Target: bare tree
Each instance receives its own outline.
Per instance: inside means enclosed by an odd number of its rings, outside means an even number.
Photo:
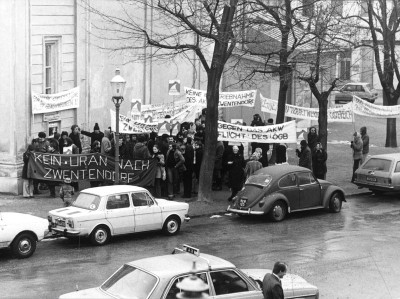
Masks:
[[[117,51],[135,51],[148,47],[155,49],[154,58],[169,59],[181,55],[186,56],[190,51],[195,53],[207,75],[207,108],[206,112],[207,120],[205,131],[205,146],[200,175],[198,201],[212,201],[211,187],[212,183],[215,157],[215,148],[217,140],[219,90],[221,79],[225,65],[237,44],[238,38],[242,30],[242,18],[237,16],[241,9],[239,0],[161,0],[156,1],[140,0],[120,0],[121,8],[118,15],[112,15],[108,12],[97,9],[92,5],[86,7],[98,15],[106,22],[106,26],[97,29],[113,33],[113,40],[118,41],[123,41],[124,47],[119,42],[113,49]],[[152,29],[146,27],[145,23],[135,17],[137,9],[151,8],[156,16],[153,23]]]

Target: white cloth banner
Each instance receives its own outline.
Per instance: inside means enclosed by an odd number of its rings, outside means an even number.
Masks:
[[[79,104],[80,90],[78,86],[74,88],[69,90],[55,94],[39,94],[32,92],[32,114],[45,113],[58,111],[75,108],[79,108]]]
[[[303,119],[318,120],[319,112],[319,108],[309,108],[285,104],[285,116],[290,117]],[[343,107],[337,108],[329,108],[327,112],[328,114],[328,122],[353,122],[353,113],[351,105],[344,105]],[[274,114],[277,114],[278,106],[278,101],[263,97],[260,93],[261,107],[261,111]]]
[[[227,123],[218,120],[218,140],[225,141],[253,142],[262,143],[297,143],[296,126],[296,122],[294,121],[287,122],[275,125],[263,126],[258,126],[254,127],[250,126],[244,126]]]
[[[376,118],[396,118],[400,117],[400,105],[388,106],[376,105],[362,99],[356,96],[353,96],[353,110],[355,114],[359,115],[368,116]]]
[[[246,90],[248,91],[226,92],[219,92],[219,103],[218,107],[223,108],[243,106],[250,107],[254,107],[257,93],[257,90]],[[206,90],[201,90],[185,87],[185,92],[188,105],[197,105],[205,107],[207,106],[206,94]]]
[[[145,120],[151,119],[153,122],[156,121],[163,120],[166,115],[170,115],[172,117],[180,113],[188,108],[188,104],[184,101],[178,101],[174,103],[165,104],[147,105],[142,105],[141,108],[141,114]]]

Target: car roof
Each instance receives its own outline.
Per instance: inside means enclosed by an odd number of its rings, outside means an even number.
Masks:
[[[264,175],[268,174],[273,176],[277,176],[279,177],[287,173],[293,172],[304,171],[311,171],[307,168],[301,167],[300,166],[285,164],[281,164],[283,165],[278,165],[270,166],[263,168],[255,172],[254,174],[259,174]]]
[[[197,272],[209,271],[209,265],[211,269],[232,268],[236,267],[230,262],[218,257],[202,253],[198,256],[188,253],[183,252],[174,254],[159,256],[141,259],[127,263],[128,265],[143,269],[161,278],[169,278],[181,274],[190,273],[193,269],[193,262],[196,262],[195,268]]]
[[[94,194],[100,196],[104,196],[110,194],[128,192],[146,191],[146,189],[141,187],[129,185],[113,185],[109,186],[105,186],[90,188],[85,189],[80,192],[83,193],[87,193]]]
[[[369,156],[368,158],[379,158],[395,160],[400,160],[400,153],[392,153],[388,154],[382,154]]]

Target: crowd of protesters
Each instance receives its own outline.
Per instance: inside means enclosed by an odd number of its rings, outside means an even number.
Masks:
[[[154,196],[172,199],[178,194],[182,194],[182,198],[190,198],[198,192],[198,188],[205,136],[206,117],[204,113],[192,122],[185,122],[180,125],[179,132],[174,136],[166,134],[159,136],[154,132],[147,134],[121,134],[118,142],[120,159],[157,159],[157,163],[154,184],[151,188]],[[24,164],[22,175],[24,180],[23,197],[32,197],[39,192],[39,184],[44,188],[50,190],[50,197],[56,197],[55,186],[60,183],[28,179],[27,168],[30,152],[61,154],[82,154],[82,135],[90,137],[90,152],[114,156],[116,143],[113,132],[110,127],[101,132],[97,122],[91,132],[80,130],[79,125],[72,125],[70,134],[65,131],[56,134],[51,138],[46,138],[45,132],[39,132],[38,138],[33,139],[23,156]],[[215,147],[215,157],[212,190],[220,191],[225,183],[232,191],[229,201],[241,190],[246,179],[256,171],[269,165],[269,158],[272,152],[268,143],[253,143],[249,145],[239,142],[218,141]],[[325,179],[327,171],[326,161],[328,156],[320,141],[316,127],[311,127],[306,138],[300,142],[300,149],[296,149],[296,153],[299,158],[298,165],[309,168],[318,179]],[[354,162],[353,173],[358,167],[364,156],[368,153],[369,139],[364,126],[360,133],[355,133],[352,145]],[[275,146],[275,157],[274,164],[288,164],[287,144],[282,143]],[[259,114],[255,114],[250,126],[258,126],[273,125],[273,120],[263,121]],[[63,182],[72,186],[75,192],[79,190],[78,182]],[[108,182],[95,181],[90,181],[91,188]],[[244,159],[245,145],[250,152],[249,159]]]

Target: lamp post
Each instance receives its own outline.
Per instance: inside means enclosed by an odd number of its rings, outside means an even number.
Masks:
[[[205,299],[210,297],[205,293],[204,292],[209,288],[207,284],[195,274],[195,262],[193,262],[193,269],[191,275],[185,278],[175,286],[182,290],[183,291],[179,293],[175,296],[179,299]]]
[[[124,78],[120,74],[120,69],[117,68],[115,71],[115,75],[110,82],[112,90],[112,101],[115,105],[116,111],[116,120],[115,145],[115,185],[119,184],[119,112],[120,106],[124,99],[123,94],[126,82]]]

